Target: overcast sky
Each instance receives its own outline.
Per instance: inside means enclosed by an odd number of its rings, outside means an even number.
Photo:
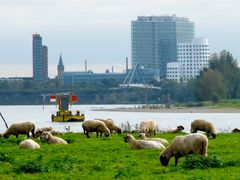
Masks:
[[[57,72],[56,68],[61,52],[66,71],[77,71],[84,70],[84,60],[88,59],[88,68],[96,72],[102,72],[114,66],[114,70],[118,71],[122,71],[125,66],[125,57],[128,56],[131,60],[131,47],[130,40],[131,34],[130,23],[140,15],[148,16],[153,15],[176,14],[176,16],[187,17],[195,23],[196,37],[207,37],[209,41],[212,52],[219,52],[224,49],[229,50],[233,55],[240,62],[240,2],[239,0],[0,0],[0,77],[17,76],[32,76],[32,33],[40,33],[43,39],[43,44],[48,46],[49,50],[49,76],[54,77]]]

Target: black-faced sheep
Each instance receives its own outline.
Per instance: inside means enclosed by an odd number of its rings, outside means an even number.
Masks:
[[[159,142],[165,146],[166,146],[170,143],[165,139],[161,138],[146,138],[146,137],[145,133],[140,133],[139,135],[140,139],[144,140],[155,141]]]
[[[164,149],[165,147],[162,143],[155,141],[141,140],[137,140],[130,134],[126,135],[124,138],[124,140],[127,144],[127,141],[130,145],[132,149],[147,149],[151,148],[160,149]]]
[[[85,133],[88,139],[89,137],[90,139],[89,132],[96,132],[97,138],[99,132],[101,137],[103,132],[106,138],[107,137],[110,135],[110,131],[105,124],[105,123],[99,120],[89,120],[87,121],[86,121],[82,123],[82,127],[84,131],[84,135]]]
[[[47,131],[48,132],[52,130],[54,128],[50,127],[44,127],[42,128],[38,128],[35,133],[36,138],[40,137],[44,131]]]
[[[240,129],[236,128],[231,131],[234,133],[240,133]]]
[[[177,166],[178,160],[179,158],[189,154],[199,154],[205,156],[207,156],[208,142],[208,140],[206,136],[202,134],[198,133],[194,133],[196,134],[190,134],[183,136],[178,136],[174,138],[172,142],[160,155],[160,161],[163,166],[167,166],[170,159],[170,158],[174,156],[175,158],[175,166]]]
[[[40,149],[40,145],[36,142],[31,139],[28,139],[21,141],[19,145],[19,148],[24,149],[32,149],[32,150],[36,149]]]
[[[50,133],[45,131],[45,133],[44,131],[40,137],[40,139],[42,139],[46,140],[48,144],[68,144],[64,139],[57,137],[54,136]]]
[[[196,133],[198,130],[206,132],[208,138],[211,135],[215,140],[216,136],[216,131],[213,124],[212,123],[205,120],[199,119],[195,120],[191,123],[191,133]]]
[[[142,121],[140,124],[140,125],[139,129],[140,133],[145,133],[146,135],[150,134],[150,137],[152,132],[155,136],[157,130],[157,126],[155,122],[151,120],[145,120],[147,121]]]
[[[13,123],[7,130],[3,135],[4,138],[8,138],[11,135],[16,135],[16,138],[18,138],[18,135],[21,134],[26,134],[28,138],[29,136],[30,138],[30,134],[29,133],[31,132],[33,137],[35,137],[35,125],[34,123],[30,121],[25,121],[27,122],[23,122]]]
[[[105,123],[107,127],[110,131],[112,133],[114,131],[116,131],[119,135],[121,132],[121,128],[120,128],[114,124],[114,122],[108,119],[104,120],[105,119],[98,119],[101,121]]]
[[[184,131],[184,127],[181,125],[179,126],[176,127],[178,128],[171,129],[166,131],[166,132],[171,133],[178,133],[182,131],[183,129]]]

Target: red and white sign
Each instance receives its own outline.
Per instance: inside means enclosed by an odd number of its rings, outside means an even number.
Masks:
[[[71,98],[72,103],[73,102],[77,102],[78,100],[77,96],[76,95],[72,95]]]
[[[50,96],[50,102],[56,102],[56,96]]]

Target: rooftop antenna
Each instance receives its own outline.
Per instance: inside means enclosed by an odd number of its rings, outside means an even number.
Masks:
[[[85,72],[87,72],[87,60],[85,60]]]

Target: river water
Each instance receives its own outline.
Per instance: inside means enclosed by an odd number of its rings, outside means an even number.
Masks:
[[[160,130],[164,130],[175,127],[178,125],[183,125],[185,128],[185,132],[190,132],[190,125],[193,120],[198,118],[202,118],[212,122],[215,126],[218,131],[228,132],[235,128],[240,128],[240,113],[157,113],[135,112],[118,112],[96,111],[92,111],[96,109],[108,108],[129,107],[133,107],[137,105],[74,105],[71,110],[82,110],[85,114],[87,120],[97,118],[110,118],[114,120],[117,125],[121,126],[122,123],[126,124],[128,121],[132,127],[133,130],[136,124],[139,125],[141,121],[149,119],[155,120],[158,125]],[[68,126],[72,132],[82,132],[82,122],[60,123],[51,121],[51,114],[56,111],[56,107],[52,105],[47,105],[43,107],[42,105],[19,105],[17,106],[0,106],[0,111],[4,117],[7,122],[9,126],[14,122],[24,121],[28,120],[32,120],[36,124],[37,128],[42,127],[50,126],[54,128],[58,129],[65,132]],[[3,133],[6,129],[4,122],[0,118],[0,133]]]

